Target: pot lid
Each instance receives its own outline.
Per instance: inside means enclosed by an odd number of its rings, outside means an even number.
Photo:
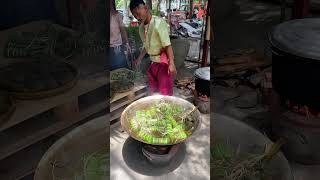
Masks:
[[[210,67],[203,67],[205,68],[200,68],[195,71],[195,77],[205,80],[211,81],[210,80]]]
[[[288,21],[281,24],[277,25],[269,35],[269,39],[271,44],[275,47],[287,53],[293,54],[293,55],[305,58],[320,60],[320,18],[307,18],[305,19],[300,19]]]

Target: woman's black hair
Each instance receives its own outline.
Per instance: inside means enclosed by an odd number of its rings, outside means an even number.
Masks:
[[[129,5],[130,11],[134,10],[135,8],[142,4],[143,5],[145,5],[145,2],[142,0],[131,0]]]

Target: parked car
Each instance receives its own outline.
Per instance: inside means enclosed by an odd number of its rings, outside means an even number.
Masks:
[[[201,29],[197,29],[192,26],[189,23],[185,22],[180,22],[179,24],[178,33],[185,37],[200,38],[202,33]]]
[[[202,25],[203,21],[201,20],[191,19],[189,19],[182,21],[188,24],[194,28],[200,30],[202,30],[203,23]]]

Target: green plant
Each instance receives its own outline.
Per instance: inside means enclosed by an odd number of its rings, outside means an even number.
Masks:
[[[116,7],[117,9],[123,7],[124,6],[124,2],[123,1],[125,0],[115,0]]]
[[[132,54],[135,58],[136,57],[140,54],[140,48],[143,47],[143,44],[139,34],[139,27],[133,27],[130,25],[127,29],[129,41],[130,44],[132,49]]]
[[[159,16],[160,16],[160,5],[158,1],[157,3],[152,6],[156,8],[153,8],[151,11],[152,15]]]
[[[160,11],[157,9],[153,9],[151,10],[152,14],[152,15],[159,16],[160,16]]]
[[[130,25],[129,26],[127,29],[128,34],[129,38],[132,38],[135,42],[136,43],[142,45],[142,41],[139,34],[139,27],[134,27]]]

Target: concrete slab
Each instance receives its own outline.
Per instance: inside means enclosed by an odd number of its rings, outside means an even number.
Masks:
[[[182,146],[179,153],[168,166],[162,167],[156,167],[148,163],[146,159],[143,157],[139,143],[130,138],[126,132],[123,132],[119,123],[112,127],[110,134],[110,167],[111,173],[110,179],[113,180],[181,180],[187,179],[204,180],[210,180],[210,115],[202,115],[202,120],[201,125],[198,131],[186,142]]]

